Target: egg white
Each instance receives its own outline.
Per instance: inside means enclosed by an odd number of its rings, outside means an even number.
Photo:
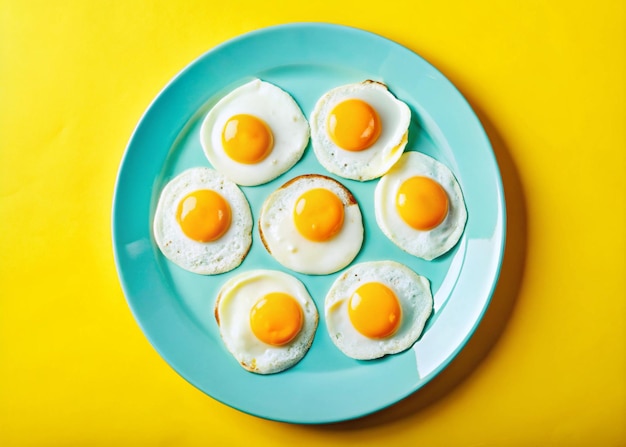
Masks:
[[[268,196],[263,204],[259,220],[259,229],[261,238],[267,250],[280,264],[294,271],[307,274],[320,275],[333,273],[347,266],[358,255],[363,242],[364,232],[361,211],[353,195],[339,182],[331,178],[321,175],[310,174],[294,178]],[[293,209],[298,199],[304,192],[317,188],[325,188],[336,194],[344,205],[344,222],[339,232],[329,240],[321,242],[312,241],[301,235],[295,226],[293,218]]]
[[[303,358],[312,344],[318,324],[319,316],[314,302],[303,284],[297,278],[280,271],[259,269],[246,271],[230,278],[220,289],[215,306],[215,316],[224,345],[244,369],[259,374],[268,374],[280,372],[293,366]],[[272,292],[282,292],[291,295],[300,304],[304,316],[302,329],[298,335],[286,345],[274,346],[264,343],[255,336],[250,325],[250,313],[257,301]]]
[[[164,256],[185,270],[204,275],[212,275],[229,271],[239,266],[251,247],[252,217],[249,205],[244,195],[237,185],[215,170],[202,167],[197,167],[186,170],[168,182],[160,194],[153,221],[153,232],[156,243]],[[178,204],[187,194],[200,189],[214,190],[223,196],[231,208],[231,226],[221,238],[210,242],[199,242],[189,238],[183,232],[176,218]]]
[[[353,265],[337,278],[326,295],[324,306],[325,318],[328,334],[336,347],[349,357],[361,360],[369,360],[404,351],[412,346],[422,334],[425,324],[433,309],[433,299],[428,279],[416,273],[406,266],[395,261],[371,261]],[[351,323],[348,311],[349,299],[359,286],[369,282],[379,282],[390,288],[396,295],[401,305],[402,315],[400,326],[395,333],[385,339],[371,339],[358,332]]]
[[[290,94],[275,85],[258,79],[254,79],[227,94],[209,111],[202,124],[200,132],[201,144],[208,160],[214,167],[239,185],[252,186],[266,183],[290,169],[301,158],[308,143],[310,132],[308,123],[297,103]],[[261,119],[271,128],[274,143],[272,151],[266,158],[255,164],[240,163],[232,159],[225,153],[222,143],[222,132],[227,121],[236,114],[251,114]]]
[[[446,253],[456,245],[463,233],[468,218],[462,191],[458,182],[451,170],[446,166],[433,158],[419,152],[409,151],[404,153],[400,159],[387,174],[380,179],[375,190],[375,213],[377,224],[386,236],[394,243],[408,253],[426,260],[432,260]],[[401,218],[396,208],[396,196],[399,188],[404,181],[414,176],[424,176],[429,177],[438,182],[444,189],[448,197],[448,214],[442,223],[431,230],[421,231],[410,226]]]
[[[382,176],[399,158],[406,146],[411,115],[409,107],[389,92],[386,85],[379,82],[367,81],[361,83],[350,84],[334,88],[323,95],[317,102],[310,117],[311,135],[312,145],[316,156],[319,161],[329,172],[345,178],[362,181],[370,180]],[[381,121],[382,131],[376,142],[370,147],[364,150],[355,152],[342,149],[334,143],[327,130],[327,117],[336,105],[345,100],[354,98],[362,100],[370,104],[377,112]]]

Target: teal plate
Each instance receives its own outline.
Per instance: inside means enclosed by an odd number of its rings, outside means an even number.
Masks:
[[[505,232],[505,206],[500,174],[494,154],[482,126],[464,98],[442,74],[415,53],[387,39],[362,30],[335,25],[302,23],[273,27],[246,34],[214,48],[189,65],[164,88],[142,117],[129,143],[120,167],[114,197],[112,227],[115,256],[120,280],[130,307],[143,332],[161,356],[186,380],[216,400],[247,413],[268,419],[298,423],[327,423],[356,418],[380,410],[415,392],[444,369],[465,345],[484,314],[496,284],[503,255]],[[375,223],[373,193],[377,181],[361,182],[340,179],[358,200],[363,213],[366,235],[362,251],[352,263],[389,258],[405,264],[431,280],[435,306],[422,337],[414,346],[403,353],[368,362],[347,358],[332,345],[323,317],[323,303],[326,292],[339,273],[325,276],[296,275],[306,286],[320,311],[320,323],[310,351],[298,365],[281,373],[264,376],[244,371],[222,345],[213,311],[217,291],[230,276],[252,268],[269,268],[286,271],[263,248],[255,222],[251,252],[233,272],[212,276],[200,276],[182,270],[164,258],[155,244],[150,227],[161,188],[175,175],[193,166],[210,166],[200,147],[199,130],[204,115],[223,94],[255,77],[278,85],[294,97],[308,118],[318,97],[335,86],[371,79],[386,83],[392,92],[411,107],[412,117],[407,148],[427,153],[450,167],[457,176],[465,196],[469,219],[463,237],[452,251],[430,263],[408,255],[386,239]],[[266,185],[241,188],[249,200],[255,221],[266,196],[294,176],[306,173],[328,174],[317,161],[309,145],[302,159],[289,171]]]

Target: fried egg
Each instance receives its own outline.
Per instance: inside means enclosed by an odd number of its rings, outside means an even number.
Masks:
[[[334,88],[322,96],[317,102],[311,115],[311,139],[314,152],[322,166],[332,173],[345,178],[362,181],[370,180],[382,176],[399,158],[406,146],[411,115],[409,107],[390,93],[385,84],[369,80],[362,83],[350,84]]]
[[[302,282],[287,273],[273,270],[249,270],[230,278],[220,289],[215,306],[215,316],[223,342],[228,350],[244,369],[255,373],[262,374],[277,373],[293,366],[303,358],[312,344],[319,320],[317,308]]]
[[[301,158],[308,143],[310,134],[308,122],[296,102],[289,93],[270,83],[255,79],[235,89],[221,99],[208,113],[201,126],[200,137],[204,152],[212,166],[239,185],[252,186],[265,183],[277,177],[291,168]]]
[[[395,261],[371,261],[353,265],[336,279],[327,294],[324,305],[325,317],[328,333],[333,343],[347,356],[361,360],[369,360],[404,351],[413,345],[418,339],[423,331],[426,321],[432,312],[433,300],[428,279],[416,273],[406,266]]]
[[[361,211],[355,198],[346,187],[334,179],[322,175],[311,174],[296,177],[268,196],[262,207],[259,220],[259,230],[261,238],[268,252],[283,266],[300,273],[320,275],[333,273],[345,267],[356,257],[362,246],[364,232]]]
[[[202,167],[197,167],[186,170],[168,182],[160,194],[153,221],[153,231],[156,243],[165,257],[184,269],[195,273],[207,275],[222,273],[236,268],[243,261],[251,246],[252,217],[249,205],[244,195],[237,185],[215,170]]]
[[[388,238],[405,251],[415,256],[428,260],[434,259],[442,255],[455,246],[463,233],[467,219],[467,213],[463,196],[459,183],[450,169],[430,156],[418,152],[410,151],[405,153],[394,167],[380,179],[375,190],[375,213],[377,224]]]

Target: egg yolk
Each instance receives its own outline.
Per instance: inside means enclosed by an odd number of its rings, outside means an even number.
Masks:
[[[400,186],[396,198],[396,207],[401,218],[414,229],[426,231],[434,228],[443,222],[448,212],[449,203],[447,194],[441,185],[431,178],[422,176],[416,176],[405,180]]]
[[[263,342],[275,346],[280,346],[288,343],[296,337],[302,328],[303,322],[303,313],[300,305],[291,295],[280,292],[274,292],[266,295],[257,302],[250,311],[250,324],[252,331],[257,338]]]
[[[357,99],[350,99],[339,103],[333,108],[328,117],[327,127],[330,135],[335,144],[341,148],[350,151],[361,151],[370,147],[376,142],[381,132],[381,124],[380,119],[375,109],[369,104],[364,101]]]
[[[328,189],[320,188],[316,188],[307,191],[300,196],[296,202],[294,210],[294,222],[298,232],[306,238],[312,241],[321,242],[328,240],[338,233],[342,227],[344,219],[344,209],[343,204],[339,197]]]
[[[222,144],[226,154],[233,160],[245,164],[254,164],[259,162],[266,158],[273,148],[273,135],[271,130],[267,124],[259,118],[248,114],[239,114],[230,118],[225,125],[222,134]]]
[[[371,282],[360,285],[350,298],[348,305],[348,312],[351,323],[358,332],[369,338],[376,339],[380,339],[388,337],[396,331],[400,324],[402,314],[400,304],[395,294],[390,288],[383,284],[378,282]]]
[[[229,204],[220,194],[212,190],[197,190],[188,194],[179,202],[176,217],[179,224],[184,234],[191,239],[201,242],[208,242],[217,240],[227,231],[230,226],[231,220],[231,210]]]

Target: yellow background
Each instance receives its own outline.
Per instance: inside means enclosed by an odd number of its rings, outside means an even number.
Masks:
[[[0,446],[124,446],[278,445],[577,446],[626,446],[626,247],[625,13],[623,1],[426,1],[322,0],[310,3],[279,1],[64,1],[0,0]],[[186,383],[156,354],[132,319],[116,275],[110,232],[112,197],[117,170],[131,133],[149,103],[176,73],[211,47],[240,34],[266,26],[297,21],[325,21],[364,28],[401,43],[429,60],[456,84],[476,110],[491,138],[502,172],[508,206],[508,240],[501,280],[485,319],[465,350],[441,375],[417,393],[390,408],[360,420],[326,426],[298,426],[262,420],[223,406]]]

